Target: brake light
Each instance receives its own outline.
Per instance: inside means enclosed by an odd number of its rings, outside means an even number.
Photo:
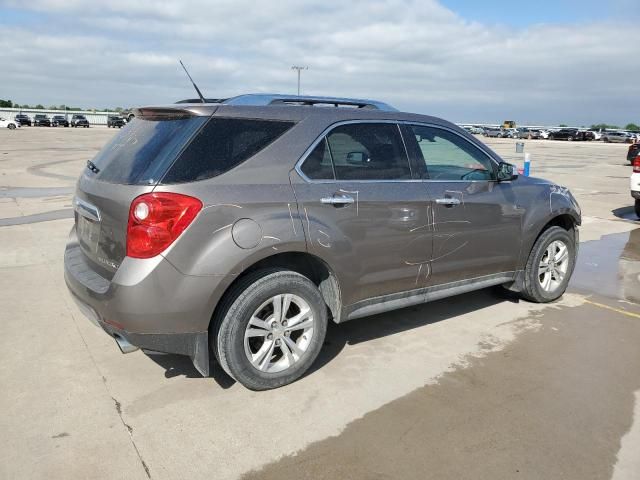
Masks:
[[[150,258],[159,254],[172,244],[190,224],[202,208],[202,203],[199,199],[181,194],[165,192],[155,192],[141,195],[132,201],[129,214],[127,233],[127,256],[135,258]]]
[[[634,158],[633,163],[633,172],[636,173],[640,173],[640,153]]]

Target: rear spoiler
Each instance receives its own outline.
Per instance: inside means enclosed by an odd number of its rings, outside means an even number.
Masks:
[[[172,105],[166,106],[140,107],[132,110],[135,116],[140,118],[149,119],[165,120],[186,118],[196,116],[211,116],[217,109],[217,105],[208,104],[210,105],[199,103],[201,104],[192,104],[181,106],[176,106]]]

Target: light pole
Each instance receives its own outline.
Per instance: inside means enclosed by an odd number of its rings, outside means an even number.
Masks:
[[[297,72],[297,92],[298,96],[300,95],[300,91],[301,71],[304,70],[308,70],[309,66],[297,66],[295,65],[291,67],[292,70],[296,70]]]

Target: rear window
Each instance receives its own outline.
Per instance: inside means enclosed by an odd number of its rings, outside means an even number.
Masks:
[[[191,116],[169,119],[149,119],[135,118],[99,152],[92,162],[99,170],[96,178],[102,181],[121,184],[156,184],[195,132],[199,130],[209,117],[195,117]]]
[[[251,119],[219,118],[213,117],[204,127],[187,147],[163,178],[161,183],[170,184],[197,181],[217,176],[233,168],[251,157],[270,144],[293,126],[293,122]]]

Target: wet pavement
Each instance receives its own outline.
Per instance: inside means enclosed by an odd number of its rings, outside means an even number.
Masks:
[[[321,441],[243,477],[248,480],[327,479],[516,479],[608,479],[612,476],[622,438],[633,425],[634,392],[640,389],[640,376],[626,365],[640,365],[640,328],[636,327],[640,320],[593,310],[589,304],[577,307],[553,309],[540,318],[536,328],[522,333],[517,340],[502,350],[471,361],[467,367],[442,375],[437,384],[421,388],[376,410],[349,424],[341,434]]]
[[[606,235],[599,240],[589,241],[581,243],[576,268],[570,283],[570,288],[587,294],[594,293],[612,298],[640,304],[640,228],[628,232]]]
[[[213,378],[201,379],[187,358],[171,355],[120,354],[113,341],[84,319],[65,292],[61,255],[72,223],[71,200],[75,179],[87,161],[115,132],[104,129],[31,129],[13,135],[0,130],[0,311],[1,386],[0,403],[0,478],[210,479],[258,478],[441,479],[637,479],[640,471],[640,229],[628,190],[629,167],[624,164],[626,146],[572,142],[525,142],[533,159],[532,172],[570,187],[583,208],[584,219],[578,263],[567,295],[552,305],[531,304],[494,288],[329,327],[325,346],[311,372],[297,383],[271,392],[249,392],[216,368]],[[507,161],[520,162],[512,140],[487,140]]]

